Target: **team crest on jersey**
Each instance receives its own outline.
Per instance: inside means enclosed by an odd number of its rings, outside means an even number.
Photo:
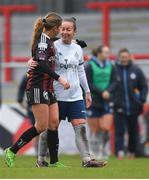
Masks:
[[[55,56],[52,56],[48,59],[51,63],[51,61],[55,61]]]
[[[44,91],[43,93],[43,97],[47,100],[48,100],[48,92]]]
[[[75,58],[79,58],[79,55],[76,51],[75,56]]]
[[[48,45],[48,44],[44,42],[40,42],[38,45],[38,47],[40,50],[44,50],[47,49]]]
[[[39,60],[45,60],[46,56],[45,51],[41,50],[38,52],[38,56]]]

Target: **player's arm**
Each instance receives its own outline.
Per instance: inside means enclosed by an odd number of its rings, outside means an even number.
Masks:
[[[90,92],[90,91],[87,79],[84,67],[84,62],[82,49],[80,52],[80,57],[79,61],[78,72],[80,84],[83,89],[85,92],[85,93]]]
[[[91,105],[92,101],[89,87],[87,80],[87,79],[84,67],[84,64],[83,53],[81,49],[80,55],[81,55],[80,57],[78,69],[78,73],[80,84],[83,89],[85,93],[86,106],[88,109]]]
[[[34,57],[33,57],[28,60],[28,64],[29,68],[33,70],[33,69],[37,69],[38,68],[39,70],[39,62],[34,59]],[[48,69],[43,72],[47,71],[46,72],[48,75],[47,70],[48,70],[49,72],[49,69]],[[45,61],[43,64],[45,65]],[[41,65],[42,67],[42,63],[40,63]]]
[[[37,47],[35,53],[35,58],[38,63],[37,69],[40,71],[43,71],[41,72],[46,73],[55,80],[58,80],[60,76],[51,69],[49,61],[50,56],[51,56],[48,52],[48,46],[47,48],[40,46],[41,47]]]
[[[37,69],[38,71],[42,71],[42,72],[47,74],[55,80],[59,81],[59,83],[65,88],[63,89],[67,89],[70,88],[70,84],[64,79],[57,74],[56,72],[51,69],[50,65],[49,60],[51,56],[49,53],[48,48],[45,48],[45,46],[43,47],[40,46],[39,48],[38,46],[35,52],[35,58],[38,64],[36,64],[38,65],[34,67],[35,71]]]

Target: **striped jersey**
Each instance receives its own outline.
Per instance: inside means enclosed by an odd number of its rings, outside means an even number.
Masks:
[[[28,78],[27,82],[27,86],[26,89],[28,90],[34,88],[39,88],[43,90],[53,92],[53,78],[51,77],[46,73],[45,74],[44,68],[45,68],[49,67],[51,71],[54,71],[55,69],[55,50],[53,42],[46,34],[42,33],[41,36],[37,42],[34,49],[32,49],[32,56],[36,62],[37,60],[39,64],[39,65],[42,64],[42,68],[40,68],[40,66],[38,66],[34,69],[29,69],[27,73]]]

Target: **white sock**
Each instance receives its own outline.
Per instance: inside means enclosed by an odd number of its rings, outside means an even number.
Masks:
[[[81,158],[83,162],[86,162],[92,159],[91,158],[89,151],[88,141],[86,131],[86,124],[79,124],[81,125],[73,126],[75,133],[75,137],[76,145],[80,153]]]

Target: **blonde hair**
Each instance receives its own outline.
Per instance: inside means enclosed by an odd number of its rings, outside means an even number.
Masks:
[[[35,23],[32,36],[32,40],[31,45],[32,49],[33,49],[36,43],[40,36],[43,31],[44,28],[49,30],[53,28],[55,26],[59,27],[60,26],[62,22],[62,18],[57,14],[53,12],[49,12],[44,18],[41,17],[37,18],[36,22],[35,20]]]

